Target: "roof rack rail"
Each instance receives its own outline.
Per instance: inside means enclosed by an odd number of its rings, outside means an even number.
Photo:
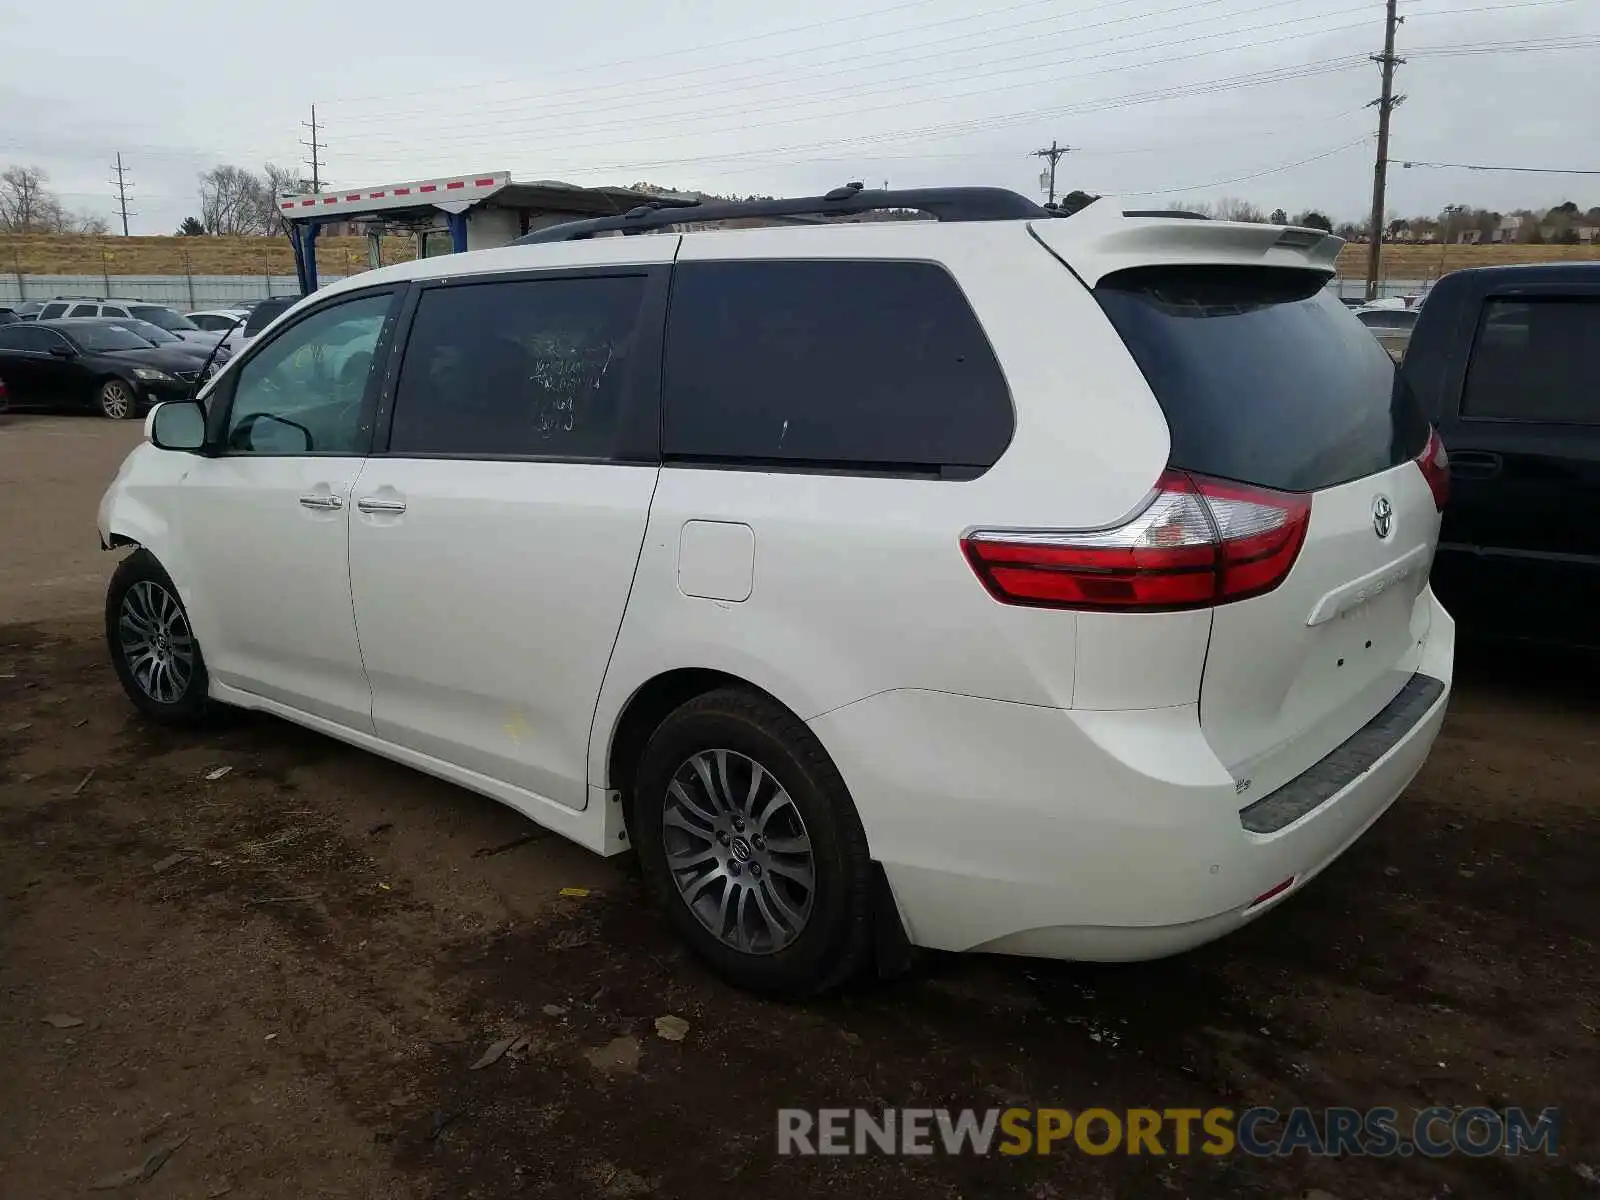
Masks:
[[[858,181],[819,196],[748,201],[695,201],[663,196],[619,215],[564,223],[526,234],[512,243],[518,245],[583,240],[605,232],[641,233],[688,223],[706,223],[748,218],[853,215],[886,210],[915,210],[941,221],[982,221],[1047,218],[1057,215],[1019,194],[1006,189],[989,187],[964,187],[897,190],[868,190]]]

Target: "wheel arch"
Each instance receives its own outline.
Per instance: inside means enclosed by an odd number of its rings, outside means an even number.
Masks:
[[[748,680],[722,670],[695,667],[666,670],[645,681],[635,689],[622,706],[613,722],[604,753],[605,788],[621,793],[625,815],[630,805],[635,772],[651,735],[671,712],[696,697],[724,687],[740,687],[760,694],[780,704],[782,700]]]

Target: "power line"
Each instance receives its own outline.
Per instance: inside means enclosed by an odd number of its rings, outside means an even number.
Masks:
[[[1382,72],[1381,95],[1375,103],[1379,110],[1376,157],[1374,167],[1373,199],[1369,231],[1369,253],[1365,297],[1368,302],[1376,299],[1381,262],[1381,252],[1386,193],[1387,159],[1391,114],[1406,97],[1393,94],[1394,68],[1404,61],[1394,54],[1395,32],[1403,19],[1397,16],[1397,0],[1387,0],[1384,50],[1382,54],[1373,56],[1373,61],[1379,62]]]
[[[305,161],[312,169],[312,193],[319,193],[321,187],[320,166],[321,168],[320,151],[324,146],[318,140],[318,127],[315,103],[311,107],[311,118],[310,123],[302,122],[302,126],[310,130],[310,141],[301,140],[300,145],[309,147],[311,154],[310,159]]]
[[[886,81],[884,86],[853,91],[848,108],[799,114],[767,121],[740,120],[735,124],[693,129],[684,128],[694,122],[735,116],[742,110],[737,104],[673,114],[671,134],[628,138],[635,143],[670,141],[685,137],[741,133],[749,130],[807,123],[830,117],[855,118],[866,112],[903,110],[907,86],[943,86],[944,82],[922,85],[905,78]],[[1282,42],[1302,41],[1304,34],[1290,33],[1279,37],[1140,62],[1140,69],[1186,62]],[[502,145],[508,133],[522,131],[516,122],[501,122],[479,136],[438,138],[453,150]],[[610,137],[616,130],[631,132],[639,127],[637,115],[623,119],[562,128],[562,133],[579,138]],[[941,102],[1016,91],[1016,83],[1003,83],[957,91],[942,91],[939,96]],[[1124,63],[1042,80],[1040,84],[1056,85],[1104,74],[1122,74],[1129,69]],[[836,87],[816,94],[815,98],[785,98],[784,109],[844,100]],[[400,142],[410,151],[428,143],[414,132],[407,135],[377,136],[366,139],[368,143]],[[543,147],[548,151],[587,149],[587,141],[550,141]],[[1269,68],[1264,74],[1298,73],[1304,66],[1317,64],[1293,64],[1279,68]],[[1074,56],[1064,62],[1086,61],[1128,52],[1108,51],[1093,55]],[[861,99],[881,95],[893,97],[883,104],[863,105]],[[1361,62],[1363,56],[1351,55],[1339,58],[1340,68]],[[1007,71],[988,70],[974,78],[991,79]],[[967,123],[981,129],[993,126],[989,118]],[[1351,24],[1340,29],[1357,29],[1363,25]],[[1051,110],[1037,110],[1041,116]]]
[[[129,219],[130,214],[127,207],[127,188],[133,185],[128,184],[125,177],[127,170],[123,164],[120,150],[117,154],[116,162],[112,169],[116,172],[117,178],[112,185],[117,188],[119,206],[123,235],[129,236]]]
[[[648,99],[671,100],[725,97],[729,88],[748,83],[763,88],[877,71],[881,66],[899,66],[927,60],[949,58],[950,50],[913,56],[913,52],[960,42],[960,52],[991,50],[1018,44],[1037,46],[1041,37],[1074,36],[1091,30],[1147,20],[1143,13],[993,41],[974,41],[971,33],[895,45],[889,49],[831,57],[820,71],[801,68],[798,76],[779,75],[768,69],[699,83],[644,90],[638,85],[685,75],[728,69],[721,66],[563,91],[552,97],[511,98],[503,105],[473,105],[473,117],[513,112],[527,119],[546,119],[570,114],[623,109],[636,119],[640,101]],[[1264,5],[1234,13],[1211,14],[1174,24],[1145,26],[1139,32],[1165,32],[1225,17],[1238,17],[1305,3],[1309,0],[1274,0]],[[985,30],[985,34],[1006,33],[1126,5],[1133,0],[1114,0],[1070,13],[1060,13]],[[344,118],[344,125],[390,121],[439,114],[435,106],[420,109]],[[742,66],[759,66],[782,57],[828,49],[859,46],[858,40],[788,52]],[[1212,7],[1232,0],[1199,0],[1186,11]],[[1086,43],[1091,47],[1137,35],[1127,35]],[[815,94],[839,95],[837,85]],[[1320,13],[1297,19],[1302,21],[1328,15]],[[1086,44],[1074,41],[1073,49],[1083,49]],[[1230,29],[1209,36],[1233,35]],[[615,96],[597,96],[601,92],[617,92]],[[934,72],[943,75],[954,67]],[[986,69],[995,63],[977,64]]]
[[[750,35],[721,42],[548,72],[545,77],[555,78],[577,74],[589,74],[617,67],[665,59],[681,59],[686,55],[825,27],[911,8],[923,7],[935,0],[911,0],[890,7],[766,33]],[[393,99],[404,96],[432,95],[444,91],[458,91],[519,84],[523,79],[484,81],[404,92],[332,98],[344,102]],[[898,29],[815,46],[802,47],[765,56],[761,61],[769,61],[877,40],[903,37],[907,30]],[[1024,0],[1001,8],[921,24],[918,29],[923,30],[962,23],[1054,3],[1058,0]],[[712,64],[643,78],[631,82],[647,82],[725,69],[727,64]],[[1139,0],[1110,0],[1094,8],[1118,7]]]
[[[1600,169],[1553,168],[1474,164],[1425,162],[1413,160],[1398,160],[1404,169],[1418,168],[1455,169],[1478,171],[1592,176],[1600,174]]]
[[[1113,190],[1117,196],[1141,196],[1164,195],[1193,192],[1255,180],[1273,175],[1334,156],[1352,149],[1369,141],[1371,135],[1365,135],[1326,151],[1273,167],[1235,177],[1179,187],[1135,191]]]

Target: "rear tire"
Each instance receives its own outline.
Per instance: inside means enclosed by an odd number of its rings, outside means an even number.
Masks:
[[[197,723],[208,710],[208,676],[202,654],[175,585],[155,557],[141,547],[120,563],[108,587],[105,615],[107,645],[116,673],[129,699],[144,715],[163,723],[184,725]]]
[[[740,688],[725,688],[702,695],[672,712],[654,732],[642,756],[630,809],[633,838],[646,882],[682,940],[721,977],[741,988],[799,1000],[840,984],[865,968],[873,946],[872,865],[862,824],[838,770],[805,724],[767,696]]]
[[[96,393],[96,403],[101,414],[109,419],[116,420],[129,419],[137,415],[138,405],[136,392],[132,385],[119,378],[113,378],[103,381]]]

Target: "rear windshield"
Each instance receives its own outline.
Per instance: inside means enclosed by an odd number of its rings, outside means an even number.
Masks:
[[[254,336],[295,303],[297,298],[285,298],[274,300],[266,300],[256,305],[245,322],[244,333],[248,336]]]
[[[1166,416],[1172,438],[1172,466],[1285,491],[1315,491],[1383,471],[1420,453],[1428,437],[1425,419],[1382,345],[1326,287],[1319,273],[1279,268],[1170,267],[1134,269],[1110,275],[1097,286],[1096,296],[1142,370]]]

